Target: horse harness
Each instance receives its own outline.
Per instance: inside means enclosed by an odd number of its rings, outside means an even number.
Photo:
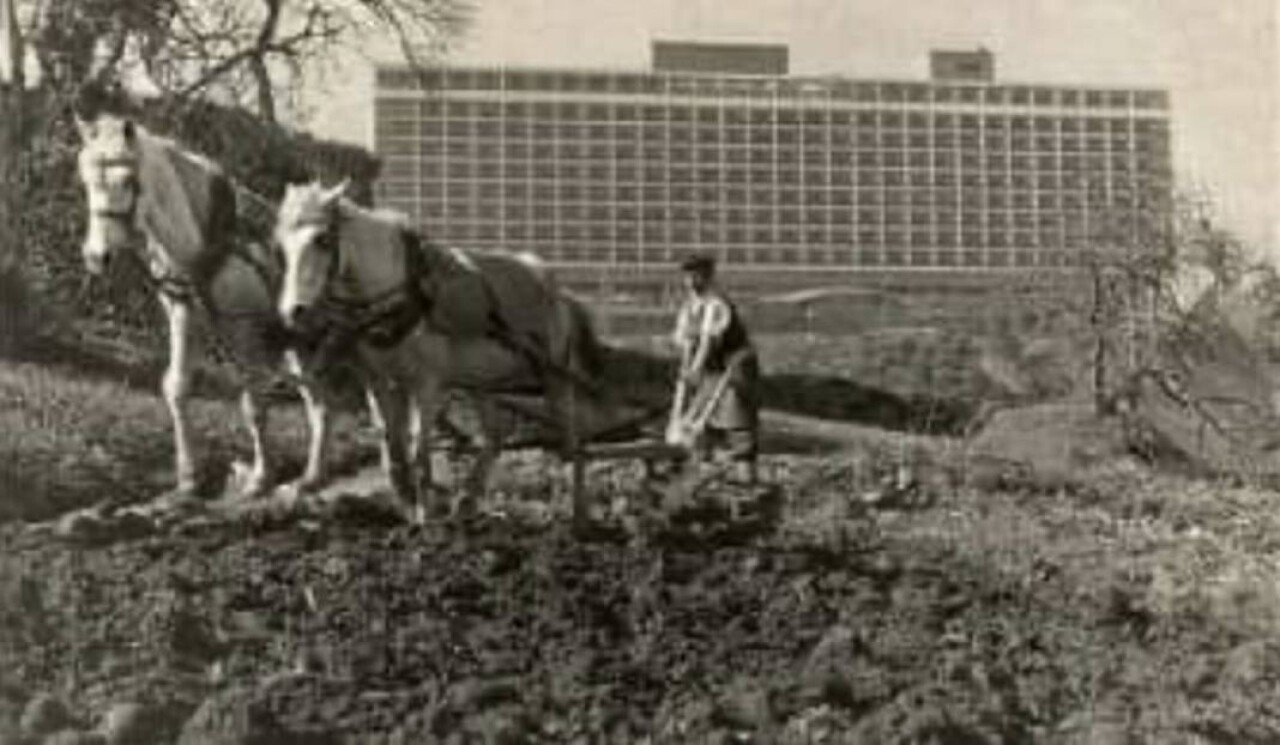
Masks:
[[[230,319],[256,319],[267,322],[273,330],[277,327],[281,343],[289,347],[293,342],[274,312],[235,312],[219,307],[209,292],[209,283],[232,257],[239,259],[257,275],[273,297],[279,294],[279,281],[266,261],[242,247],[243,243],[262,243],[260,238],[244,228],[239,218],[239,207],[243,194],[261,202],[262,198],[228,178],[223,182],[229,190],[231,235],[216,240],[222,248],[188,271],[176,270],[145,242],[143,252],[131,251],[123,252],[138,262],[142,279],[159,295],[177,304],[201,306],[208,317],[208,330],[216,348],[247,379],[258,379],[241,361],[235,351],[235,346],[223,333],[218,321]],[[136,224],[138,204],[141,194],[141,186],[136,176],[128,181],[134,195],[127,210],[97,210],[95,216],[121,221],[130,226]],[[277,371],[272,381],[295,379],[295,374]],[[126,159],[104,161],[103,166],[133,164]]]
[[[106,184],[105,174],[108,169],[118,167],[129,169],[129,174],[123,184],[128,191],[129,200],[126,207],[113,209],[109,207],[91,209],[90,216],[114,222],[131,231],[137,231],[138,209],[142,194],[142,185],[137,173],[137,162],[135,158],[124,156],[100,158],[93,162],[99,172],[99,181]],[[195,295],[195,283],[192,279],[170,269],[151,251],[149,241],[144,244],[145,258],[133,252],[127,252],[140,262],[143,275],[156,292],[176,302],[190,302]]]
[[[315,247],[330,257],[324,281],[324,292],[317,306],[325,327],[318,341],[318,346],[331,349],[343,347],[355,341],[364,341],[379,349],[390,348],[401,342],[419,322],[429,314],[433,299],[424,288],[422,280],[429,275],[424,264],[418,236],[407,227],[400,231],[400,239],[403,243],[404,281],[370,298],[361,298],[340,294],[339,290],[345,282],[340,255],[341,229],[341,215],[334,209],[315,241]]]
[[[104,158],[98,159],[95,163],[100,172],[100,180],[105,183],[105,173],[107,169],[114,167],[126,167],[130,169],[130,174],[123,184],[128,190],[130,199],[127,207],[122,209],[101,208],[90,211],[92,216],[117,222],[129,227],[134,225],[141,193],[141,185],[136,172],[136,162],[133,158],[121,156],[122,157]]]
[[[406,226],[399,231],[404,257],[404,281],[368,299],[343,296],[334,292],[344,281],[340,259],[341,215],[334,209],[314,244],[331,257],[324,282],[325,291],[318,305],[325,331],[307,341],[316,359],[324,361],[344,352],[354,342],[363,341],[383,350],[399,344],[420,321],[439,333],[448,335],[450,331],[433,312],[440,290],[450,279],[448,271],[435,271],[427,262],[421,234]],[[536,341],[518,333],[501,314],[499,294],[483,271],[454,262],[457,271],[473,273],[487,299],[490,311],[487,319],[485,335],[527,361],[534,369],[565,379],[575,387],[597,396],[612,398],[645,409],[652,407],[650,402],[610,390],[579,372],[551,360]]]
[[[341,216],[335,209],[327,220],[324,231],[318,236],[316,246],[331,257],[324,282],[326,290],[320,304],[327,329],[318,343],[320,359],[326,359],[331,350],[340,351],[354,341],[365,341],[376,348],[385,349],[398,345],[420,321],[441,334],[450,334],[450,329],[432,313],[441,287],[449,281],[449,272],[428,265],[421,235],[407,226],[398,231],[403,249],[403,282],[371,298],[345,297],[335,292],[344,282],[340,260]],[[489,310],[485,335],[524,358],[536,369],[546,369],[575,377],[568,371],[561,371],[538,350],[538,344],[520,337],[501,314],[498,295],[483,271],[461,265],[458,271],[473,273],[488,301]]]
[[[242,240],[256,240],[255,236],[241,235],[238,207],[242,194],[258,200],[262,199],[225,176],[216,183],[227,191],[226,199],[218,204],[229,205],[230,213],[226,216],[235,234],[217,241],[223,248],[187,272],[176,271],[151,250],[149,243],[144,247],[146,258],[133,254],[142,264],[143,274],[158,293],[176,302],[188,303],[196,299],[203,301],[211,314],[218,315],[211,301],[200,289],[208,278],[215,276],[233,254],[254,270],[273,294],[278,291],[278,283],[271,280],[272,273],[259,258],[239,248]],[[139,204],[142,196],[142,184],[136,172],[137,164],[136,159],[124,156],[109,158],[101,158],[94,163],[102,174],[111,167],[124,167],[131,170],[124,182],[130,197],[127,207],[118,209],[100,208],[90,211],[93,217],[113,221],[133,230],[137,229]]]

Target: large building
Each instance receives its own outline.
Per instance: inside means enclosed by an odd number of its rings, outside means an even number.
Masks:
[[[532,250],[579,283],[615,289],[670,276],[672,262],[692,251],[712,251],[739,283],[800,286],[882,277],[997,278],[1011,271],[1072,265],[1090,244],[1123,240],[1166,219],[1171,185],[1169,102],[1165,91],[997,82],[990,52],[933,52],[927,81],[789,76],[787,47],[656,42],[652,71],[449,67],[421,72],[389,66],[377,70],[375,149],[385,162],[377,192],[380,203],[406,212],[431,235],[447,243]]]

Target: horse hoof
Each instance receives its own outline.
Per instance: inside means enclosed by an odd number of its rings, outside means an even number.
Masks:
[[[269,479],[253,479],[244,486],[240,491],[241,497],[248,499],[257,499],[268,495],[273,491]]]
[[[242,462],[236,461],[231,464],[230,482],[233,486],[233,491],[243,498],[259,498],[271,491],[272,479],[269,473],[256,470]]]
[[[196,498],[200,496],[201,488],[200,482],[195,475],[185,475],[179,477],[174,486],[170,491],[166,492],[167,496],[187,498]]]
[[[278,493],[295,500],[314,495],[318,493],[322,488],[324,484],[322,479],[305,477],[278,487]]]
[[[289,509],[295,509],[301,506],[308,496],[311,496],[314,492],[305,488],[296,481],[276,487],[271,496]]]
[[[269,495],[273,491],[270,480],[265,478],[252,478],[242,483],[238,491],[239,496],[244,499],[258,499]]]
[[[197,511],[205,506],[205,501],[201,497],[196,488],[179,486],[162,493],[152,502],[152,508],[173,513],[189,513]]]

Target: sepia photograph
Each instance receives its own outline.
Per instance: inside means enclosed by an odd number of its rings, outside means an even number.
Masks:
[[[1273,0],[228,0],[0,0],[0,745],[822,745],[1270,745],[1280,742],[1280,6]]]

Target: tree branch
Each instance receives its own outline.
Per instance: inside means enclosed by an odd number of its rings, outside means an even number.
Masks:
[[[252,49],[246,49],[225,58],[204,72],[198,79],[179,90],[175,95],[181,98],[185,98],[191,96],[215,82],[220,78],[248,60],[256,51]]]
[[[56,85],[75,85],[100,72],[109,77],[128,61],[129,44],[137,40],[141,65],[156,84],[179,99],[196,96],[221,83],[238,94],[255,86],[258,114],[273,120],[280,86],[272,78],[281,72],[280,63],[295,66],[318,55],[335,44],[357,39],[370,31],[393,35],[411,64],[422,61],[425,52],[434,53],[442,42],[462,30],[469,17],[472,0],[27,0],[40,6],[38,33],[32,33],[32,45],[46,80]],[[96,58],[106,63],[90,70],[89,64],[105,41],[106,56]]]
[[[276,106],[272,81],[266,57],[278,31],[283,0],[263,0],[267,13],[259,29],[254,46],[248,60],[249,69],[257,88],[258,114],[271,124],[276,121]]]

